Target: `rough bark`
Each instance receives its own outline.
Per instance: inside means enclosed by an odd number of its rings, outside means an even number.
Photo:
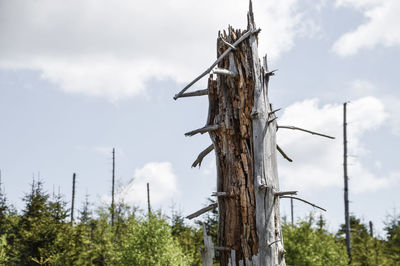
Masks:
[[[217,160],[217,192],[227,192],[231,197],[218,197],[219,219],[219,225],[218,246],[230,248],[225,250],[220,250],[220,265],[285,265],[279,211],[279,198],[273,196],[279,189],[276,160],[276,135],[277,125],[267,95],[267,90],[269,75],[265,75],[268,71],[265,64],[262,68],[257,51],[257,36],[253,33],[249,38],[239,44],[236,50],[231,50],[228,56],[218,63],[218,68],[225,69],[237,75],[229,75],[217,74],[215,80],[211,74],[208,82],[209,102],[209,110],[207,125],[219,125],[218,129],[208,132],[213,142]],[[252,12],[250,7],[248,18],[248,29],[243,32],[229,27],[228,32],[219,33],[217,44],[217,53],[219,57],[230,47],[225,43],[234,43],[247,32],[254,31],[255,27]]]

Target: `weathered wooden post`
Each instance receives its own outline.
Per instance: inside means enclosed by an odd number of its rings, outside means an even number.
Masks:
[[[292,196],[296,191],[280,192],[279,187],[276,156],[277,149],[288,161],[292,160],[276,145],[276,132],[278,128],[275,113],[279,110],[273,110],[268,98],[268,81],[275,71],[269,71],[265,56],[262,65],[258,55],[258,41],[257,36],[260,31],[255,25],[251,0],[250,0],[247,29],[243,31],[229,27],[227,32],[219,33],[217,44],[218,59],[203,73],[190,83],[180,92],[174,98],[208,95],[209,105],[207,122],[204,127],[188,132],[185,136],[191,136],[208,132],[213,144],[201,152],[192,166],[200,165],[204,157],[214,149],[216,157],[217,171],[217,192],[212,194],[218,198],[218,205],[213,204],[186,217],[191,219],[205,212],[217,207],[219,212],[218,245],[214,248],[220,252],[220,265],[285,265],[283,242],[279,206],[279,198],[298,199],[310,204],[306,201]],[[188,88],[211,71],[207,90],[184,93]],[[329,137],[325,135],[291,126],[282,126],[282,128],[301,130],[313,134]],[[204,265],[209,265],[207,261],[202,260]]]

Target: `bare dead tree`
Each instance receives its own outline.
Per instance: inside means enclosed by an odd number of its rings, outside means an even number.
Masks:
[[[115,186],[115,148],[113,148],[112,153],[112,194],[111,211],[111,223],[112,227],[114,225],[115,207],[114,195],[115,191],[114,192]]]
[[[347,162],[347,116],[346,112],[347,108],[347,103],[343,103],[343,135],[344,157],[344,161],[343,165],[344,175],[344,192],[345,222],[345,226],[346,244],[349,261],[349,265],[353,264],[352,263],[352,252],[351,245],[350,224],[349,206],[348,191],[348,183]]]
[[[151,215],[151,211],[150,196],[150,190],[149,183],[147,183],[147,197],[148,213],[149,218]]]
[[[312,203],[291,195],[296,195],[297,191],[279,191],[276,153],[277,149],[287,161],[292,161],[276,143],[277,120],[276,113],[279,109],[274,110],[268,99],[268,85],[270,77],[274,75],[276,70],[269,71],[266,55],[261,63],[258,54],[258,35],[260,31],[255,24],[251,0],[247,17],[248,24],[246,30],[236,30],[229,26],[228,31],[219,32],[217,42],[217,59],[207,70],[197,77],[174,96],[175,100],[182,97],[208,95],[209,107],[206,125],[185,134],[187,136],[208,133],[213,144],[200,153],[192,167],[199,165],[205,156],[213,150],[216,156],[217,172],[217,191],[212,195],[218,198],[218,204],[213,204],[186,217],[192,219],[208,211],[218,208],[219,215],[218,242],[215,248],[205,230],[204,235],[205,248],[202,252],[203,265],[211,265],[215,249],[220,253],[220,265],[251,265],[258,266],[275,265],[284,266],[285,262],[279,205],[279,199],[284,198],[300,200],[317,208],[324,209]],[[186,92],[192,85],[209,73],[207,89],[200,92]],[[300,130],[315,135],[332,138],[323,134],[293,126],[283,126],[283,128]]]
[[[71,219],[71,223],[73,223],[74,219],[74,213],[75,193],[76,177],[76,173],[73,173],[72,190],[72,194],[71,209],[71,213],[70,217]]]

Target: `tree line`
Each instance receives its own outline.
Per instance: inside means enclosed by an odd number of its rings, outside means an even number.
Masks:
[[[186,223],[183,216],[173,211],[169,218],[160,211],[146,214],[136,207],[129,206],[121,202],[117,203],[114,209],[114,224],[111,226],[111,209],[103,206],[95,206],[94,211],[87,196],[78,211],[78,217],[75,222],[71,222],[67,201],[61,193],[51,195],[44,190],[42,180],[32,182],[29,192],[23,197],[24,207],[19,212],[8,202],[5,193],[0,188],[0,265],[201,265],[200,249],[203,245],[203,225],[217,244],[217,224],[218,216],[216,211],[210,212],[193,224]],[[283,218],[283,232],[286,261],[288,265],[347,265],[348,262],[342,225],[336,233],[329,232],[326,227],[326,221],[321,217],[316,218],[310,214],[293,225]],[[400,265],[400,218],[394,215],[386,218],[384,238],[373,235],[368,226],[355,217],[351,217],[351,226],[353,257],[353,265]]]

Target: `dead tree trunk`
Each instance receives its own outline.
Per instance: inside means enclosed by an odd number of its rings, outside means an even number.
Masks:
[[[209,133],[214,145],[217,161],[217,186],[218,192],[226,192],[218,197],[219,215],[219,235],[218,246],[230,248],[220,252],[221,265],[285,265],[283,256],[284,252],[282,241],[279,210],[279,201],[274,195],[279,189],[276,160],[276,142],[275,138],[277,127],[274,115],[267,96],[269,74],[264,57],[264,68],[260,62],[257,49],[257,37],[254,33],[218,64],[218,68],[226,71],[213,71],[218,74],[215,81],[211,76],[209,82],[209,113],[207,125],[218,125],[218,130],[210,131]],[[217,48],[218,56],[222,55],[228,47],[227,43],[233,43],[246,33],[229,27],[228,33],[219,34]],[[255,30],[253,15],[251,9],[248,15],[248,31]],[[235,250],[236,256],[234,263],[231,259],[231,250]]]
[[[75,195],[75,191],[76,177],[76,173],[73,173],[72,191],[72,196],[71,213],[70,217],[71,219],[71,223],[75,222],[74,221],[74,211]]]
[[[352,258],[351,237],[349,208],[348,189],[348,184],[347,163],[347,130],[346,111],[347,103],[343,103],[343,133],[344,155],[344,161],[343,165],[344,173],[344,193],[345,215],[345,226],[346,242],[346,246],[349,260],[348,264],[351,265],[352,263]]]
[[[114,192],[115,194],[114,188],[115,190],[115,148],[113,148],[112,153],[112,191],[111,214],[111,226],[114,226],[115,207],[114,196],[115,196]]]
[[[207,122],[204,127],[188,132],[186,136],[209,132],[213,145],[202,151],[192,166],[200,165],[204,157],[214,149],[216,155],[217,173],[217,192],[212,195],[218,197],[219,223],[218,234],[218,244],[215,249],[220,252],[220,265],[285,266],[285,262],[280,220],[279,198],[297,199],[318,208],[323,209],[305,200],[288,195],[295,195],[298,191],[288,191],[280,192],[277,172],[276,149],[280,152],[285,159],[292,161],[276,144],[276,132],[278,128],[275,114],[277,110],[273,110],[268,98],[268,84],[270,76],[274,75],[274,71],[268,71],[266,57],[264,57],[262,66],[258,54],[258,44],[257,35],[261,30],[256,29],[250,0],[247,30],[243,31],[229,27],[228,32],[219,33],[217,44],[218,59],[206,70],[174,96],[175,100],[182,97],[208,95],[209,105]],[[208,88],[199,92],[185,92],[196,82],[210,72],[214,73],[208,78]],[[286,129],[300,130],[312,134],[330,138],[334,137],[292,126],[281,126]],[[186,217],[190,219],[216,207],[211,205]],[[203,261],[204,265],[212,265],[209,259]]]

